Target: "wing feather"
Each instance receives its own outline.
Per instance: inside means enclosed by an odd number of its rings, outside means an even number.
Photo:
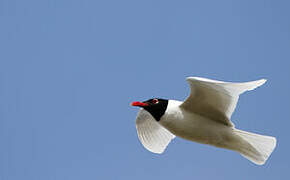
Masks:
[[[138,137],[143,146],[148,150],[154,153],[159,153],[159,154],[163,153],[166,148],[170,142],[175,136],[161,125],[152,117],[150,113],[143,109],[140,109],[140,110],[137,116],[136,123],[136,127],[138,135]]]
[[[190,85],[191,91],[189,96],[183,104],[181,104],[181,107],[193,112],[204,116],[229,126],[234,126],[230,120],[231,116],[234,111],[238,101],[239,95],[246,91],[254,89],[264,84],[267,80],[263,79],[255,81],[240,83],[236,83],[226,82],[197,77],[188,77],[187,80]]]

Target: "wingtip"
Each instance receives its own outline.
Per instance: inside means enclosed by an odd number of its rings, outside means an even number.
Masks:
[[[150,150],[148,148],[146,149],[153,153],[158,154],[162,154],[165,150],[154,151]]]
[[[263,84],[267,82],[267,79],[264,78],[260,80],[264,83]]]
[[[256,81],[257,83],[257,87],[258,87],[266,83],[267,81],[268,80],[264,78]]]

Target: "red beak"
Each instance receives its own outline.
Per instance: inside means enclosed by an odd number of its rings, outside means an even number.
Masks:
[[[146,103],[135,101],[136,102],[132,102],[131,105],[131,106],[135,106],[144,107],[149,105]]]

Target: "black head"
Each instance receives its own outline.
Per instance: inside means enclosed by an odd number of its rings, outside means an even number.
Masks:
[[[167,108],[168,102],[169,101],[165,99],[153,98],[155,99],[150,99],[146,101],[142,102],[135,102],[131,103],[132,106],[136,106],[141,107],[148,111],[158,122],[162,116],[165,112]]]

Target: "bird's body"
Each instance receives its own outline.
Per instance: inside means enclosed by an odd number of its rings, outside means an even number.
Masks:
[[[251,90],[264,84],[265,80],[254,81],[245,83],[230,83],[202,78],[192,77],[187,79],[191,86],[191,93],[187,100],[183,102],[174,100],[156,99],[152,99],[142,102],[135,102],[131,105],[138,106],[142,107],[137,117],[136,124],[139,138],[145,148],[155,153],[162,153],[172,139],[176,136],[180,137],[184,139],[200,143],[228,149],[238,152],[246,158],[259,165],[264,164],[276,146],[276,139],[273,137],[260,135],[236,129],[230,119],[238,101],[239,95],[248,90]]]
[[[222,124],[192,112],[188,112],[187,110],[181,108],[180,105],[183,102],[173,100],[169,100],[168,107],[165,113],[160,120],[159,123],[168,130],[175,135],[183,138],[189,140],[197,142],[204,144],[209,144],[217,146],[220,142],[224,142],[221,140],[227,137],[225,136],[230,136],[233,127],[226,126]]]
[[[159,123],[169,131],[175,135],[184,139],[199,143],[204,144],[212,145],[217,147],[224,148],[236,151],[243,148],[249,148],[249,144],[242,138],[237,134],[237,130],[233,127],[224,125],[224,124],[212,120],[208,118],[192,112],[189,112],[179,106],[183,103],[181,101],[169,100],[168,107],[165,113],[160,120]],[[245,147],[242,146],[245,145]]]

